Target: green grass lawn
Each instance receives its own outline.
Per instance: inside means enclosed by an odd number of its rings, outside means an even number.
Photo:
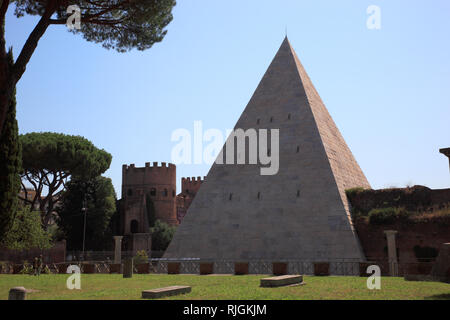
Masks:
[[[224,299],[244,299],[249,300],[260,299],[287,300],[302,299],[398,299],[406,300],[413,299],[450,299],[450,284],[435,282],[413,282],[405,281],[401,278],[385,277],[381,278],[381,290],[369,290],[366,286],[366,278],[356,277],[322,277],[304,276],[305,285],[301,286],[274,288],[259,288],[259,282],[263,275],[236,276],[224,276],[174,275],[136,274],[130,279],[123,279],[122,275],[112,274],[81,274],[81,290],[70,290],[66,288],[66,281],[69,275],[42,275],[38,277],[27,275],[8,275],[0,274],[0,299],[7,299],[9,289],[16,286],[23,286],[28,289],[39,290],[28,294],[27,299],[90,299],[141,299],[141,290],[177,285],[188,285],[192,287],[192,292],[186,295],[171,297],[165,299],[219,300]]]

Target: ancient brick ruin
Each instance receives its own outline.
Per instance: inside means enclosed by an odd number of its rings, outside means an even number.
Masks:
[[[203,181],[202,177],[182,178],[182,192],[176,195],[176,167],[174,164],[162,162],[160,166],[157,161],[152,163],[147,162],[144,167],[136,167],[135,164],[127,165],[123,165],[122,170],[122,195],[120,203],[120,233],[125,236],[123,243],[125,250],[135,251],[142,250],[151,251],[151,236],[149,232],[150,225],[148,219],[149,211],[153,212],[155,218],[173,226],[179,225]]]

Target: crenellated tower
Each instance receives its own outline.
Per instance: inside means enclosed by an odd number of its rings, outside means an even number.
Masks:
[[[200,177],[194,178],[196,177],[188,178],[190,177],[186,178],[182,178],[182,193],[187,194],[191,194],[189,195],[195,196],[204,180],[205,177]]]
[[[123,165],[122,170],[122,201],[124,216],[124,234],[141,233],[148,232],[149,227],[146,203],[146,196],[148,195],[153,203],[156,219],[159,219],[171,225],[177,225],[176,210],[176,167],[174,164],[162,162],[159,167],[158,162],[148,163],[143,167],[137,167],[133,164],[129,165]]]
[[[196,195],[201,186],[204,181],[205,177],[192,177],[192,178],[188,177],[186,178],[182,178],[181,183],[181,193],[177,197],[177,219],[180,224],[185,215]]]

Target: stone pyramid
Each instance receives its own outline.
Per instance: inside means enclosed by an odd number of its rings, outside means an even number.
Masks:
[[[260,175],[260,165],[242,165],[218,164],[214,163],[165,253],[164,258],[189,258],[235,260],[255,259],[274,260],[292,259],[310,261],[332,261],[337,259],[364,260],[364,255],[350,218],[349,206],[344,190],[354,187],[371,188],[368,182],[310,80],[286,37],[235,127],[243,129],[256,128],[279,129],[279,172],[274,175]]]

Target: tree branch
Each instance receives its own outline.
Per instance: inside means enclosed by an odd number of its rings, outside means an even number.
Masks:
[[[23,47],[13,67],[12,72],[11,79],[13,86],[19,81],[25,71],[27,65],[37,46],[38,42],[45,32],[49,25],[50,18],[55,12],[57,8],[57,0],[50,0],[46,8],[44,13],[38,23],[30,34]]]
[[[103,25],[114,25],[122,23],[122,22],[126,20],[122,19],[113,20],[103,19],[85,19],[81,18],[81,23],[87,23]],[[50,19],[50,24],[55,25],[61,25],[66,24],[67,20],[65,19]]]
[[[10,0],[0,0],[0,24],[4,23],[6,14],[7,11],[10,3]]]

